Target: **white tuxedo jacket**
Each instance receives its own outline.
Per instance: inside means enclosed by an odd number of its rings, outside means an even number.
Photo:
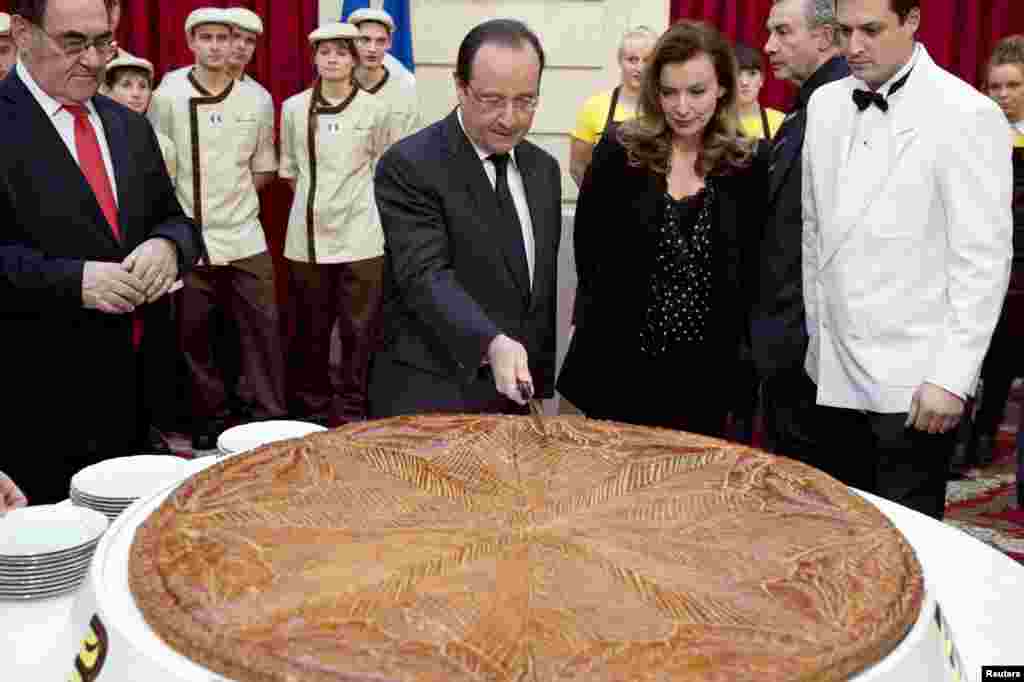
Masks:
[[[886,413],[908,412],[915,389],[923,382],[934,383],[962,397],[972,394],[1007,290],[1012,249],[1010,140],[1003,114],[990,99],[935,64],[921,46],[918,60],[901,94],[884,117],[887,130],[851,162],[850,148],[859,113],[852,99],[853,88],[864,85],[851,76],[819,88],[810,100],[803,156],[803,276],[809,338],[806,369],[818,387],[818,404]]]

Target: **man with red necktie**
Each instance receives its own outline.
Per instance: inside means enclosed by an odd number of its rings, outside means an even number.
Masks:
[[[145,351],[144,321],[148,311],[161,304],[174,281],[197,261],[202,245],[200,234],[178,205],[154,133],[145,118],[96,93],[103,68],[114,48],[107,5],[101,0],[18,0],[13,3],[12,32],[20,57],[12,75],[0,85],[0,118],[6,122],[5,151],[0,161],[0,334],[5,340],[8,392],[5,441],[0,466],[16,480],[33,503],[57,502],[67,496],[70,477],[83,467],[106,458],[134,453],[143,435],[140,360]]]

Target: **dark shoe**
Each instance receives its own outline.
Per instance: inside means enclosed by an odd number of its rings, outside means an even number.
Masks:
[[[146,454],[169,455],[173,455],[174,452],[161,432],[154,427],[150,427],[148,433],[145,443],[141,446],[140,450]]]
[[[197,426],[193,431],[191,439],[192,450],[202,450],[200,451],[215,450],[217,447],[217,438],[226,428],[225,420],[215,419]]]
[[[971,443],[966,458],[966,460],[969,466],[980,467],[987,466],[993,461],[995,440],[994,436],[988,435],[978,435]]]
[[[205,431],[201,432],[193,432],[191,439],[191,445],[193,450],[199,451],[212,450],[216,448],[216,440],[217,436],[212,433]]]

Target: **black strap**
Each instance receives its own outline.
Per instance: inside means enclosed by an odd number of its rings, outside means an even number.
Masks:
[[[621,88],[618,86],[612,91],[611,102],[604,126],[604,130],[606,131],[611,127],[614,122],[614,115],[618,102]]]
[[[760,112],[763,131],[765,139],[771,141],[773,136],[770,129],[769,122],[767,115],[766,110],[763,106],[758,105]]]

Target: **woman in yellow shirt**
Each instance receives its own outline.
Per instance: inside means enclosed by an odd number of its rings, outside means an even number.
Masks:
[[[575,128],[571,131],[570,174],[578,186],[582,184],[583,177],[590,164],[594,147],[610,124],[635,118],[638,99],[642,84],[642,75],[658,36],[646,26],[639,26],[625,33],[620,43],[618,54],[618,61],[621,71],[621,83],[612,90],[596,94],[586,101],[578,115]]]
[[[774,109],[762,107],[759,102],[759,94],[764,83],[764,60],[761,52],[745,44],[737,43],[735,50],[739,69],[738,76],[738,108],[741,129],[747,137],[771,139],[784,119],[784,114]]]

